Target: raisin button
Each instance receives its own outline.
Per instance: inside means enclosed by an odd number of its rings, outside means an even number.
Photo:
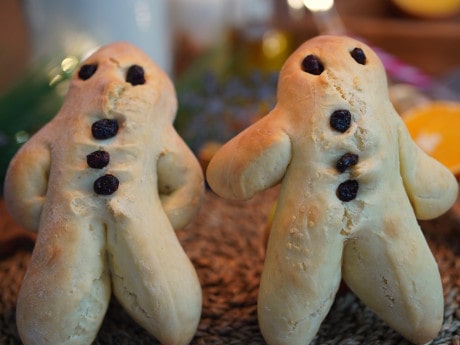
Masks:
[[[338,186],[337,191],[337,197],[342,201],[347,202],[352,200],[356,198],[358,191],[359,185],[357,181],[355,180],[346,180]]]
[[[315,55],[308,55],[303,59],[302,64],[302,70],[306,72],[315,75],[319,75],[324,71],[324,67],[319,60]]]
[[[140,85],[145,83],[144,69],[141,66],[137,65],[133,65],[128,69],[126,77],[126,81],[130,83],[134,86],[136,85]]]
[[[97,65],[95,64],[86,64],[81,67],[78,73],[78,77],[83,80],[87,80],[88,79],[95,73],[97,69]]]
[[[89,167],[97,169],[101,169],[105,167],[109,164],[110,158],[110,156],[108,152],[102,150],[98,150],[91,153],[91,154],[87,155],[87,163]]]
[[[118,189],[119,185],[119,181],[115,176],[110,174],[106,174],[106,175],[99,177],[94,183],[93,188],[96,193],[102,195],[110,195],[112,194]]]
[[[93,123],[92,127],[91,128],[92,134],[94,138],[102,140],[103,139],[107,139],[113,137],[117,134],[119,128],[118,123],[116,120],[110,119],[102,119]]]
[[[330,118],[330,126],[334,129],[342,133],[346,132],[350,126],[351,124],[351,113],[347,110],[337,110],[332,113],[332,114]]]
[[[359,155],[350,153],[346,153],[337,161],[336,165],[336,169],[341,173],[345,172],[346,169],[357,164],[358,163]]]

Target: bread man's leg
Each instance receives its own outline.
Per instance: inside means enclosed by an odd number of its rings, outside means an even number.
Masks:
[[[436,336],[440,329],[443,317],[443,294],[438,268],[431,252],[415,219],[409,210],[405,212],[395,210],[372,229],[366,229],[356,234],[356,237],[347,241],[344,251],[343,278],[349,286],[360,298],[367,305],[388,324],[413,343],[418,344],[426,343]]]
[[[181,345],[188,344],[194,336],[201,314],[202,297],[200,285],[195,270],[180,244],[172,227],[164,213],[159,207],[152,219],[147,215],[120,219],[109,233],[108,238],[109,260],[111,269],[114,294],[130,315],[143,327],[152,334],[164,345]]]
[[[317,222],[313,226],[303,229],[294,223],[286,227],[277,227],[276,220],[271,232],[260,287],[258,303],[258,312],[259,322],[263,336],[269,345],[293,345],[308,344],[315,335],[328,312],[333,302],[341,280],[341,263],[343,240],[341,235],[331,233],[324,222]]]
[[[94,339],[101,324],[110,300],[110,283],[105,261],[105,234],[104,227],[90,220],[72,219],[61,217],[55,217],[58,221],[43,222],[44,226],[40,230],[33,254],[19,294],[17,306],[17,324],[22,341],[26,344],[60,345],[65,344],[90,344]]]

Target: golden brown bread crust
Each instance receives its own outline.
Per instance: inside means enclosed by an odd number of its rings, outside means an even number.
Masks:
[[[17,319],[20,336],[25,344],[91,344],[102,322],[112,291],[131,316],[165,345],[187,344],[194,335],[201,314],[201,288],[195,271],[175,235],[174,229],[184,226],[197,213],[204,192],[202,171],[198,162],[172,126],[177,106],[174,88],[168,77],[143,52],[129,44],[120,42],[105,46],[83,62],[83,66],[98,66],[95,72],[89,68],[81,77],[78,71],[72,79],[68,93],[60,112],[22,147],[10,164],[5,183],[5,199],[12,215],[30,229],[38,231],[37,242],[18,298]],[[93,132],[93,125],[107,119],[116,122],[119,128],[107,138]],[[109,153],[109,161],[88,162],[88,155],[101,151]],[[138,83],[128,76],[130,67],[140,66],[135,77]],[[99,177],[102,183],[96,188]]]
[[[281,190],[273,220],[259,292],[258,314],[261,331],[268,344],[305,344],[310,342],[330,308],[342,277],[356,294],[392,327],[412,342],[420,344],[434,338],[440,328],[443,315],[442,285],[436,264],[416,220],[437,217],[450,208],[458,193],[458,182],[449,170],[420,150],[411,139],[401,119],[389,101],[385,72],[381,62],[373,51],[363,43],[347,37],[319,36],[306,42],[290,56],[281,70],[278,88],[278,103],[269,114],[225,144],[213,157],[207,169],[207,178],[211,188],[221,196],[238,199],[249,198],[259,191],[281,181]],[[313,64],[303,68],[306,56],[313,59]],[[337,167],[338,163],[345,164],[345,170]],[[316,60],[324,69],[314,65]]]

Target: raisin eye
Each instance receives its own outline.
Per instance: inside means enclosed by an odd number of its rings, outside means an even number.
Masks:
[[[319,75],[324,71],[324,67],[316,56],[312,55],[308,55],[303,59],[302,64],[302,70],[306,72],[315,75]]]
[[[133,65],[128,69],[126,77],[126,81],[132,84],[133,86],[143,84],[145,83],[144,69],[141,66],[137,65]]]
[[[78,77],[83,80],[87,80],[88,79],[96,72],[97,68],[97,64],[88,64],[81,66],[81,67],[78,73]]]
[[[365,65],[366,63],[366,56],[364,52],[361,48],[354,48],[350,53],[354,60],[360,64]]]

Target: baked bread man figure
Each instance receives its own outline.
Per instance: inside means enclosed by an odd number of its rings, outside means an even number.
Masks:
[[[434,338],[440,329],[443,318],[443,292],[438,268],[416,219],[431,219],[444,213],[457,199],[458,183],[449,170],[420,150],[412,140],[402,120],[389,101],[385,71],[380,60],[368,46],[352,38],[333,36],[319,36],[304,43],[288,59],[280,72],[277,104],[270,113],[225,144],[212,159],[207,170],[207,180],[217,194],[230,199],[248,199],[261,190],[282,183],[268,243],[258,300],[258,315],[261,332],[269,345],[293,345],[308,344],[315,335],[332,304],[342,278],[356,295],[389,325],[413,343],[422,344]]]
[[[59,113],[21,148],[10,164],[5,183],[5,197],[10,213],[28,229],[38,231],[37,241],[19,295],[17,306],[17,324],[23,344],[91,344],[102,322],[112,292],[129,314],[164,345],[188,344],[195,333],[201,314],[201,288],[195,270],[179,242],[173,229],[182,228],[197,213],[204,191],[202,170],[197,160],[173,128],[177,105],[174,87],[165,73],[144,53],[130,44],[119,42],[103,47],[86,60],[72,79],[69,90]]]

